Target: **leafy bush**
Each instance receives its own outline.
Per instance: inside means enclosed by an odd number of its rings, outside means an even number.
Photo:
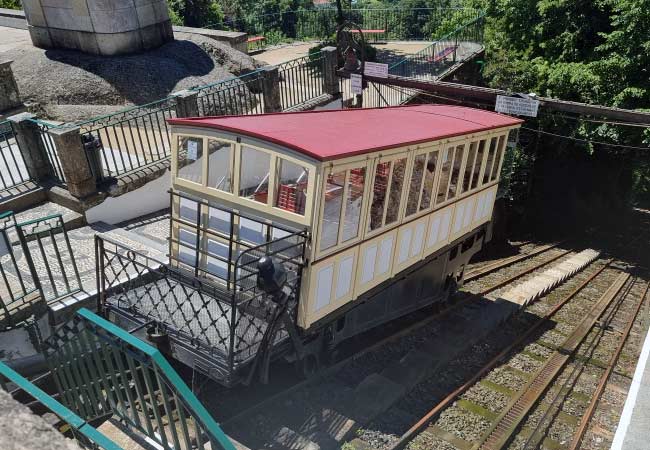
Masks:
[[[0,0],[0,8],[10,9],[14,9],[18,10],[22,9],[22,7],[19,0]]]

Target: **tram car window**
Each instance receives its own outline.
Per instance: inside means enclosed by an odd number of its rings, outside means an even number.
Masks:
[[[296,340],[303,343],[302,355],[324,348],[331,348],[372,327],[447,298],[453,287],[462,282],[463,268],[484,243],[496,195],[509,132],[518,128],[522,121],[501,114],[457,106],[421,105],[378,109],[362,109],[258,115],[169,119],[173,136],[172,161],[170,271],[189,278],[196,291],[189,299],[208,291],[215,303],[203,312],[209,303],[190,300],[180,306],[197,317],[180,328],[196,347],[192,351],[177,350],[177,357],[190,365],[199,360],[219,368],[224,384],[237,383],[254,359],[267,352],[274,356],[292,354]],[[271,296],[260,289],[258,263],[282,271],[282,282]],[[181,316],[168,313],[156,319],[172,330]],[[161,308],[154,305],[148,318]],[[125,317],[137,309],[120,312]],[[281,313],[290,319],[278,322]],[[209,349],[199,352],[200,343]]]

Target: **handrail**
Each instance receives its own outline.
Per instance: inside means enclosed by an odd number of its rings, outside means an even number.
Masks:
[[[217,442],[221,445],[224,450],[235,450],[234,446],[216,422],[178,374],[171,366],[159,350],[139,339],[133,336],[121,328],[85,308],[81,308],[77,313],[77,315],[103,329],[103,330],[147,355],[156,365],[160,369],[160,373],[179,394],[179,399],[188,410],[192,412],[196,419],[200,420],[204,426],[205,431]]]
[[[63,405],[2,362],[0,362],[0,374],[13,383],[47,408],[65,422],[72,428],[88,439],[89,441],[106,450],[122,450],[122,448],[93,427],[72,411]],[[0,385],[4,383],[0,379]]]
[[[483,11],[479,16],[468,22],[458,27],[454,30],[439,38],[426,47],[411,55],[409,55],[403,59],[390,66],[389,69],[390,70],[410,60],[415,59],[427,53],[430,49],[434,47],[442,41],[447,40],[455,34],[481,20],[485,17],[485,13]]]

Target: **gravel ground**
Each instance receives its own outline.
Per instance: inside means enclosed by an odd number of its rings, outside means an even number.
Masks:
[[[527,380],[519,376],[515,373],[509,370],[505,367],[499,367],[489,373],[485,380],[493,382],[509,389],[513,391],[517,391],[523,388],[527,381]]]
[[[456,407],[452,407],[444,411],[436,421],[436,425],[460,438],[470,442],[476,442],[481,436],[490,427],[490,422],[486,419],[478,415]]]
[[[446,441],[438,438],[432,434],[425,431],[417,436],[414,440],[410,442],[407,448],[409,450],[458,450],[456,447]]]
[[[494,412],[498,412],[502,409],[505,408],[509,400],[508,396],[502,393],[486,387],[482,385],[478,384],[468,390],[461,398],[472,402]]]

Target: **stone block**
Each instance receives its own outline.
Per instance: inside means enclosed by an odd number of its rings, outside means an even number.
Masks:
[[[81,15],[77,13],[71,8],[66,8],[50,7],[43,5],[43,11],[49,27],[64,30],[93,32],[93,25],[89,15]]]
[[[142,44],[140,38],[140,30],[135,30],[126,32],[109,34],[95,34],[99,51],[98,54],[105,55],[113,55],[124,54],[142,50]]]
[[[46,28],[29,25],[28,30],[31,39],[34,46],[42,48],[51,48],[54,46],[49,30]]]
[[[99,34],[108,33],[120,33],[133,31],[139,29],[138,17],[133,7],[128,8],[105,11],[94,10],[89,12],[94,26],[94,32]]]
[[[136,14],[138,22],[141,27],[147,27],[154,24],[158,22],[156,15],[156,11],[154,7],[154,4],[150,3],[150,4],[143,5],[136,8]]]
[[[174,39],[171,23],[171,21],[167,21],[166,23],[157,23],[141,29],[140,31],[142,47],[145,50],[156,48]]]
[[[28,21],[30,25],[40,27],[46,27],[47,25],[41,5],[40,0],[32,0],[34,1],[24,3],[24,7],[25,17]]]
[[[86,0],[89,11],[109,11],[117,9],[133,8],[134,4],[132,0]]]
[[[178,32],[196,34],[225,43],[231,46],[231,47],[244,53],[247,53],[247,34],[245,33],[229,31],[189,27],[173,26],[174,30]]]

